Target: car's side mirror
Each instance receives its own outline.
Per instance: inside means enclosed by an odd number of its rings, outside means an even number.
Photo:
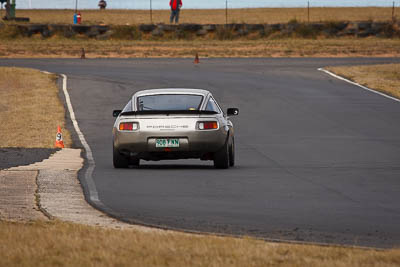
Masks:
[[[239,109],[237,108],[228,108],[227,111],[227,115],[230,116],[234,116],[239,115]]]
[[[113,117],[118,117],[119,115],[122,111],[123,110],[113,110]]]

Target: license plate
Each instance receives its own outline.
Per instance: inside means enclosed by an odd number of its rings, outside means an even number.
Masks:
[[[156,139],[156,147],[179,147],[179,139]]]

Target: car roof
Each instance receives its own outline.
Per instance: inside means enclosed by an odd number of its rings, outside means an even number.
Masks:
[[[146,95],[163,94],[196,94],[206,96],[211,93],[207,90],[201,89],[180,88],[161,88],[159,89],[151,89],[143,90],[136,92],[133,96],[133,97],[137,97]]]

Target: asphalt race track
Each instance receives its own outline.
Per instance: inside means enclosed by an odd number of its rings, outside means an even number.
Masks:
[[[88,60],[60,59],[1,59],[0,65],[30,67],[68,75],[69,92],[79,125],[93,152],[95,163],[93,178],[101,203],[100,208],[123,220],[162,227],[188,230],[291,240],[382,247],[400,247],[400,103],[331,77],[317,69],[324,66],[400,62],[399,59],[359,59],[201,59],[201,64],[193,65],[193,59],[99,59]],[[112,165],[111,129],[114,121],[111,110],[122,108],[135,91],[144,88],[163,88],[167,87],[208,88],[224,107],[240,107],[241,115],[233,119],[236,129],[236,144],[237,166],[228,170],[215,170],[211,161],[190,160],[161,162],[143,162],[139,169],[114,169]],[[88,192],[83,169],[80,176],[84,189]]]

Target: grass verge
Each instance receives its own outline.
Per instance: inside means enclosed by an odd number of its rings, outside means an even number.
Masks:
[[[147,233],[131,230],[113,230],[55,221],[49,222],[18,223],[0,222],[0,266],[7,266],[400,266],[400,250],[391,250],[381,251],[347,248],[281,244],[269,243],[249,238],[233,238],[189,235],[172,233]]]
[[[400,64],[384,64],[380,65],[376,65],[341,67],[330,67],[326,69],[333,72],[336,74],[349,79],[363,85],[367,87],[384,93],[394,97],[400,99]]]
[[[16,40],[3,40],[0,44],[0,57],[11,58],[24,58],[28,57],[37,58],[43,57],[54,58],[78,58],[81,54],[81,48],[85,49],[87,58],[103,58],[116,57],[129,58],[164,57],[194,57],[197,51],[200,57],[349,57],[387,57],[400,56],[400,39],[385,39],[373,37],[364,39],[351,38],[329,39],[300,39],[292,38],[268,40],[252,40],[246,39],[226,41],[212,40],[142,40],[138,41],[120,40],[106,40],[70,39],[54,37],[43,40],[39,38],[23,38]]]
[[[12,68],[0,67],[0,132],[0,147],[50,148],[53,148],[58,125],[62,126],[64,143],[67,147],[71,145],[71,140],[69,132],[65,128],[65,113],[63,105],[58,96],[58,89],[55,75],[48,75],[32,69]]]

